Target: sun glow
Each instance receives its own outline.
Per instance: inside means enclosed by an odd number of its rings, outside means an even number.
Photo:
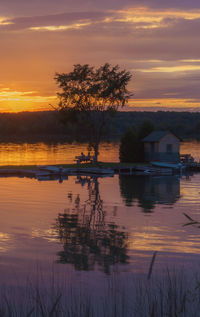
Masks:
[[[39,95],[37,91],[21,91],[11,90],[8,88],[2,88],[0,91],[0,111],[3,112],[17,112],[24,111],[49,110],[50,108],[49,104],[53,102],[56,102],[56,96],[43,96]]]
[[[129,110],[138,110],[138,108],[141,108],[141,111],[144,111],[144,108],[149,108],[150,112],[152,108],[163,109],[163,111],[167,109],[178,109],[182,110],[184,109],[190,111],[194,109],[197,110],[198,107],[200,107],[200,101],[189,99],[178,98],[174,98],[174,93],[166,93],[165,95],[169,98],[165,98],[137,99],[131,99],[129,102]],[[172,96],[170,99],[170,95]]]

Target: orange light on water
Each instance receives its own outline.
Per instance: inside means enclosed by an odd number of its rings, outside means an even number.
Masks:
[[[47,144],[40,142],[42,143],[0,143],[0,166],[13,165],[41,165],[48,164],[52,165],[57,164],[71,164],[75,163],[75,156],[80,155],[81,151],[87,154],[88,150],[88,144],[84,143],[60,144]],[[119,145],[111,143],[102,143],[100,146],[100,153],[99,160],[107,162],[119,162],[118,154]]]
[[[181,234],[177,233],[173,233],[169,231],[165,231],[160,227],[159,233],[155,231],[153,227],[149,227],[147,232],[142,232],[136,231],[130,236],[129,241],[129,247],[131,250],[146,251],[150,251],[154,250],[162,252],[185,253],[189,253],[200,254],[200,251],[197,242],[200,236],[193,236],[191,235],[186,238],[188,239],[183,240]]]

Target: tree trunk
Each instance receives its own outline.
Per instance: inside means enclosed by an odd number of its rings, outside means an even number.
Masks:
[[[97,143],[94,145],[94,162],[97,163],[98,161],[99,147],[99,142],[95,142]]]

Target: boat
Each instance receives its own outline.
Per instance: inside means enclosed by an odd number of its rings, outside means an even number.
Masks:
[[[63,174],[67,172],[67,169],[64,168],[59,166],[50,166],[47,165],[43,166],[38,166],[38,168],[40,171],[44,171],[55,174]]]
[[[169,168],[182,170],[181,169],[184,167],[182,163],[178,163],[162,162],[155,161],[150,163],[152,164],[152,165],[156,167]]]
[[[36,178],[39,177],[43,177],[44,175],[44,177],[52,175],[53,174],[47,171],[37,171],[35,174]]]
[[[57,176],[53,174],[39,174],[39,173],[35,176],[38,181],[56,181],[58,180],[60,184],[61,182],[62,184],[63,180],[68,180],[68,176]]]
[[[92,174],[103,175],[114,176],[114,170],[112,169],[95,168],[94,168],[79,168],[81,169],[77,169],[77,172],[81,174]]]
[[[99,168],[91,168],[85,167],[87,168],[82,167],[78,168],[65,168],[57,166],[50,166],[47,165],[43,166],[38,166],[39,173],[42,172],[47,173],[50,175],[59,175],[64,176],[62,175],[77,174],[93,174],[104,175],[113,176],[114,174],[114,170],[109,168],[105,169]],[[40,176],[42,176],[41,174]],[[46,177],[46,174],[45,175]]]

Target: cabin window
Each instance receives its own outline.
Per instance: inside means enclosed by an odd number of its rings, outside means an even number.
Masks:
[[[167,153],[172,153],[172,144],[167,144]]]

